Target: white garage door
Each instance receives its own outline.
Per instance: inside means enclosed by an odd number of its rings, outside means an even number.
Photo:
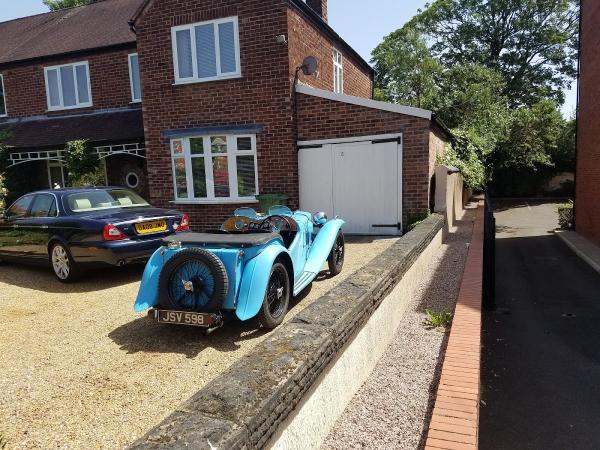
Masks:
[[[324,211],[330,217],[339,216],[347,222],[345,229],[346,233],[372,235],[400,235],[402,187],[401,189],[402,155],[400,135],[367,137],[367,140],[347,139],[341,141],[301,142],[299,153],[300,187],[300,209],[311,212]]]

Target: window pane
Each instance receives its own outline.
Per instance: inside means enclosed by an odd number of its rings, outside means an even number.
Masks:
[[[211,137],[211,152],[214,153],[227,153],[227,143],[226,136],[214,136],[216,137]]]
[[[217,75],[214,28],[213,24],[206,24],[195,27],[198,73],[198,77],[201,78],[213,77]]]
[[[50,104],[50,106],[55,107],[60,106],[59,84],[58,79],[58,73],[57,69],[52,69],[47,72],[48,87],[48,93]]]
[[[88,89],[88,80],[87,65],[79,65],[75,67],[76,72],[77,82],[77,87],[79,98],[79,103],[90,103],[90,97]]]
[[[213,165],[213,173],[214,185],[215,197],[230,197],[229,181],[228,166],[227,157],[223,156],[217,157],[212,157]]]
[[[248,151],[252,150],[252,139],[249,137],[241,137],[237,138],[237,150],[240,151]]]
[[[228,22],[226,23],[222,23],[218,25],[219,31],[220,58],[221,68],[221,73],[234,73],[237,71],[236,60],[235,43],[234,22]]]
[[[33,198],[33,196],[27,196],[18,200],[10,207],[6,213],[6,216],[10,218],[21,217],[25,216],[26,213]]]
[[[194,195],[195,198],[206,198],[207,196],[206,180],[205,163],[205,159],[202,157],[198,157],[196,158],[192,158],[192,171],[193,175]]]
[[[131,55],[130,59],[131,69],[132,94],[134,102],[141,99],[140,71],[139,73],[139,60],[138,55]]]
[[[200,155],[204,154],[204,149],[203,144],[204,142],[203,138],[190,138],[190,150],[192,155]]]
[[[175,140],[177,141],[173,141],[173,153],[177,155],[182,154],[183,154],[183,144],[181,140]]]
[[[179,78],[189,78],[193,77],[193,64],[192,59],[191,36],[190,30],[181,30],[176,32],[176,37],[177,57],[179,73]]]
[[[175,178],[176,194],[177,198],[188,198],[185,160],[184,158],[174,158],[173,162],[175,169]]]
[[[69,66],[60,68],[60,74],[62,91],[63,99],[63,106],[67,107],[76,105],[77,101],[75,87],[75,82],[73,70],[73,66]]]
[[[4,93],[3,78],[4,77],[0,76],[0,115],[5,115],[6,113],[5,97]]]
[[[54,211],[54,204],[55,200],[53,195],[37,195],[35,198],[31,209],[30,216],[35,217],[49,217],[51,210]]]
[[[256,185],[255,172],[254,155],[250,156],[237,156],[237,162],[238,195],[241,197],[248,197],[256,195]]]

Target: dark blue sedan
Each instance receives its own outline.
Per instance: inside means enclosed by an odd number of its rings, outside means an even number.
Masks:
[[[0,220],[0,261],[14,261],[50,263],[58,279],[63,282],[70,282],[78,278],[84,268],[96,265],[106,265],[121,266],[127,264],[146,261],[160,245],[165,236],[189,230],[189,217],[176,210],[154,208],[135,192],[121,187],[103,187],[99,188],[77,188],[40,191],[24,195],[5,211]]]

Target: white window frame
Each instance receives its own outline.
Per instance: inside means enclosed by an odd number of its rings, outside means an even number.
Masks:
[[[75,109],[89,107],[93,106],[91,87],[91,83],[90,79],[91,77],[88,60],[60,65],[44,67],[44,74],[46,87],[46,91],[48,110],[51,111]],[[60,69],[65,67],[71,67],[74,72],[75,87],[76,89],[77,104],[72,106],[64,106],[64,100],[61,79],[61,71]],[[87,86],[89,97],[89,102],[79,102],[79,92],[77,88],[77,79],[75,69],[78,66],[86,66],[87,80]],[[51,70],[57,70],[59,95],[61,104],[58,106],[51,106],[48,78],[48,72]]]
[[[8,115],[8,109],[6,101],[6,95],[4,83],[3,78],[3,74],[0,74],[0,85],[2,89],[2,94],[4,102],[4,106],[5,110],[4,114],[0,114],[0,117],[7,117]]]
[[[333,47],[332,53],[333,69],[333,93],[344,94],[344,78],[343,59],[343,55],[340,51]]]
[[[241,74],[240,51],[239,28],[237,16],[224,18],[215,20],[200,22],[173,27],[171,29],[171,33],[173,60],[175,84],[182,84],[197,83],[239,78],[243,75]],[[201,78],[198,77],[197,56],[195,26],[206,25],[212,23],[215,36],[215,54],[216,60],[217,76]],[[218,25],[222,23],[228,23],[233,22],[234,27],[235,49],[236,64],[237,72],[221,74],[220,50],[218,31]],[[192,47],[192,77],[182,78],[179,77],[178,59],[176,33],[183,30],[189,30]]]
[[[170,144],[171,150],[172,178],[175,203],[187,204],[214,204],[237,203],[257,203],[256,197],[259,193],[258,168],[256,145],[256,135],[250,134],[241,134],[229,135],[225,133],[214,133],[207,135],[188,136],[180,138],[172,138]],[[248,197],[240,197],[238,193],[237,162],[237,156],[254,156],[255,195]],[[230,197],[216,197],[214,191],[213,157],[227,156]],[[206,183],[207,197],[194,197],[194,190],[192,164],[192,158],[204,158]],[[188,197],[178,197],[176,178],[175,158],[185,158],[186,184]],[[211,144],[211,137],[226,136],[227,153],[212,153]],[[199,139],[203,139],[204,155],[191,155],[190,139]],[[237,150],[237,138],[251,138],[251,150]],[[178,140],[182,142],[183,153],[175,154],[175,144]]]
[[[141,85],[141,70],[139,71],[140,73],[140,98],[136,99],[135,97],[135,93],[133,81],[132,61],[132,57],[137,56],[138,58],[138,70],[139,68],[139,56],[137,52],[136,53],[132,53],[128,55],[129,74],[130,80],[131,97],[132,99],[131,103],[138,103],[142,102]]]

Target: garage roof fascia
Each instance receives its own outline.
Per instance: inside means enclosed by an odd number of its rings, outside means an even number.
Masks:
[[[432,120],[433,116],[432,111],[418,108],[400,105],[358,97],[340,94],[311,87],[301,83],[297,83],[296,88],[297,93],[344,103],[401,114]]]

